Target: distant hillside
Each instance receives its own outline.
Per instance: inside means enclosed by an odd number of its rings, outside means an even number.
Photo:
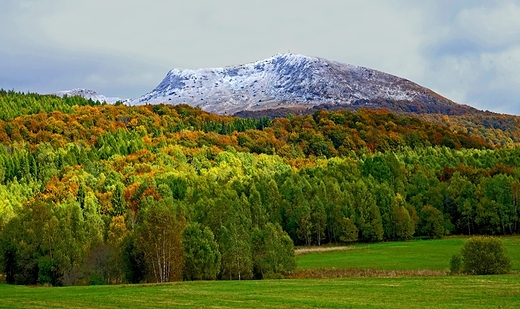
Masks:
[[[69,90],[57,92],[53,94],[62,97],[66,96],[70,97],[74,96],[78,96],[95,101],[103,102],[111,104],[115,103],[119,101],[123,101],[125,100],[118,97],[108,97],[104,95],[100,94],[93,90],[79,88]]]
[[[443,114],[419,114],[401,111],[397,115],[416,117],[439,126],[446,127],[448,131],[455,133],[466,133],[474,137],[481,139],[491,146],[512,146],[520,144],[520,117],[480,111],[464,114],[447,115]],[[19,116],[37,114],[43,112],[50,113],[54,111],[59,111],[67,114],[75,112],[79,106],[89,105],[94,107],[101,104],[97,101],[88,100],[80,96],[68,96],[64,98],[53,95],[43,95],[32,93],[22,93],[0,89],[0,120],[8,121]],[[319,111],[333,112],[333,109],[340,110],[348,109],[352,111],[359,109],[371,109],[366,106],[361,107],[354,104],[347,106],[332,106],[326,104],[313,107],[304,106],[288,108],[282,108],[252,112],[241,112],[236,115],[245,118],[285,118],[296,115],[312,115]],[[465,107],[461,105],[453,105],[453,107]],[[158,111],[164,108],[158,106]],[[180,110],[186,110],[184,105]],[[387,108],[378,108],[382,111]],[[232,121],[242,121],[238,119]],[[245,122],[251,121],[246,119]]]
[[[3,89],[0,89],[0,120],[9,120],[24,115],[36,114],[40,112],[49,112],[58,111],[66,113],[73,112],[73,107],[89,105],[93,106],[100,105],[100,102],[86,99],[82,96],[76,95],[59,96],[55,95],[45,95],[34,93],[30,93],[16,92],[11,90],[7,91]]]

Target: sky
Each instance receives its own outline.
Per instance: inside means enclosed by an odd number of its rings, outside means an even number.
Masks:
[[[520,0],[265,0],[146,0],[0,0],[0,88],[25,92],[49,93],[75,88],[92,89],[104,95],[131,99],[147,93],[157,86],[171,68],[190,69],[236,65],[268,58],[276,54],[289,52],[367,67],[409,79],[459,103],[467,104],[483,110],[520,115]]]

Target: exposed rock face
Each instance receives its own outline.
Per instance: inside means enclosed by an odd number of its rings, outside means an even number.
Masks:
[[[380,104],[383,109],[388,102],[411,103],[439,113],[441,109],[447,109],[456,104],[430,90],[408,80],[378,71],[362,67],[330,61],[324,59],[292,54],[279,54],[265,60],[232,67],[207,69],[187,70],[172,69],[154,90],[138,98],[130,100],[126,104],[135,105],[164,103],[168,104],[187,104],[209,112],[220,114],[232,114],[282,108],[305,108],[319,105],[336,106],[369,106]]]

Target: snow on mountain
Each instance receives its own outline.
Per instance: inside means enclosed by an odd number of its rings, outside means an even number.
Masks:
[[[434,102],[438,100],[449,101],[439,95],[408,80],[378,71],[362,67],[330,61],[325,59],[293,54],[279,54],[267,59],[242,65],[223,68],[216,68],[189,70],[172,69],[154,90],[140,97],[127,101],[128,105],[156,104],[160,103],[171,104],[187,104],[209,112],[220,114],[232,114],[243,111],[249,111],[296,106],[313,106],[321,104],[347,105],[364,100],[370,101],[380,99],[386,100],[418,102]]]
[[[68,96],[80,96],[86,99],[91,99],[94,101],[105,102],[111,104],[113,104],[119,101],[126,101],[118,97],[107,97],[96,92],[92,90],[79,88],[76,88],[71,90],[61,91],[54,93],[56,95],[61,97]]]

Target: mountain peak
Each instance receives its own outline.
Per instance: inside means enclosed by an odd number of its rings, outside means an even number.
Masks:
[[[69,90],[59,91],[52,94],[59,96],[59,97],[70,96],[68,97],[74,96],[78,96],[82,97],[86,99],[90,99],[94,101],[105,102],[111,104],[115,103],[119,101],[123,101],[121,98],[117,97],[108,97],[104,95],[100,94],[93,90],[81,88],[75,88]]]
[[[128,104],[134,105],[163,103],[168,104],[186,104],[219,114],[232,114],[240,112],[279,108],[312,106],[321,105],[350,106],[357,104],[385,100],[435,105],[440,102],[448,105],[454,103],[430,90],[420,86],[408,80],[375,70],[348,64],[344,64],[320,58],[288,53],[274,55],[267,59],[235,66],[220,68],[206,68],[191,70],[172,69],[154,90],[138,98],[129,101]]]

